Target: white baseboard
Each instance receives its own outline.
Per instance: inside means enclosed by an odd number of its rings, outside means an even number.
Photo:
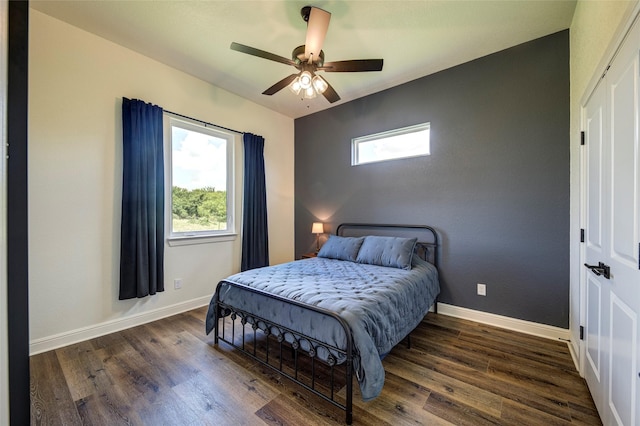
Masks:
[[[30,355],[33,355],[62,347],[108,334],[154,321],[207,305],[211,298],[210,294],[207,296],[198,298],[150,311],[112,320],[86,327],[81,328],[30,341]]]
[[[565,329],[553,326],[513,318],[470,309],[442,303],[438,303],[438,314],[450,316],[473,321],[536,336],[556,340],[568,341],[570,337],[569,329]]]
[[[568,348],[577,371],[578,371],[581,377],[585,377],[584,376],[580,368],[579,361],[579,357],[576,351],[576,347],[571,343],[573,342],[568,342]],[[580,350],[578,345],[578,350]]]

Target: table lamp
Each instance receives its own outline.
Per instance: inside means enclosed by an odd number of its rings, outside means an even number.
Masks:
[[[317,235],[316,236],[316,252],[320,251],[319,250],[319,234],[320,234],[324,233],[323,224],[324,223],[318,222],[314,222],[312,225],[312,233]]]

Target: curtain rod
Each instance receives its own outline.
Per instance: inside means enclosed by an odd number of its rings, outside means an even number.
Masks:
[[[163,110],[164,112],[178,117],[184,118],[198,122],[204,124],[205,126],[207,125],[215,127],[220,129],[229,131],[234,132],[240,134],[244,134],[245,132],[240,131],[232,129],[212,123],[211,123],[201,120],[184,115],[180,114],[164,109]]]

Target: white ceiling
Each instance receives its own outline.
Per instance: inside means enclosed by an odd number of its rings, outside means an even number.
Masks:
[[[410,81],[415,79],[570,27],[576,0],[535,1],[525,0],[486,1],[482,0],[351,1],[324,0],[308,1],[124,1],[120,0],[68,1],[32,0],[31,6],[35,9],[157,60],[287,116],[296,118]],[[233,41],[289,58],[293,49],[305,43],[306,25],[300,15],[300,9],[306,5],[320,7],[332,14],[328,32],[323,48],[326,62],[353,59],[385,59],[382,72],[348,73],[322,73],[342,99],[331,105],[324,97],[303,101],[285,88],[273,96],[261,95],[262,91],[296,70],[292,67],[230,50],[229,45]]]

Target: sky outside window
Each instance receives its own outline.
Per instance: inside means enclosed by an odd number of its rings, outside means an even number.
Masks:
[[[221,138],[172,126],[172,166],[173,170],[172,185],[190,190],[213,187],[218,191],[226,191],[227,167],[227,141]]]

